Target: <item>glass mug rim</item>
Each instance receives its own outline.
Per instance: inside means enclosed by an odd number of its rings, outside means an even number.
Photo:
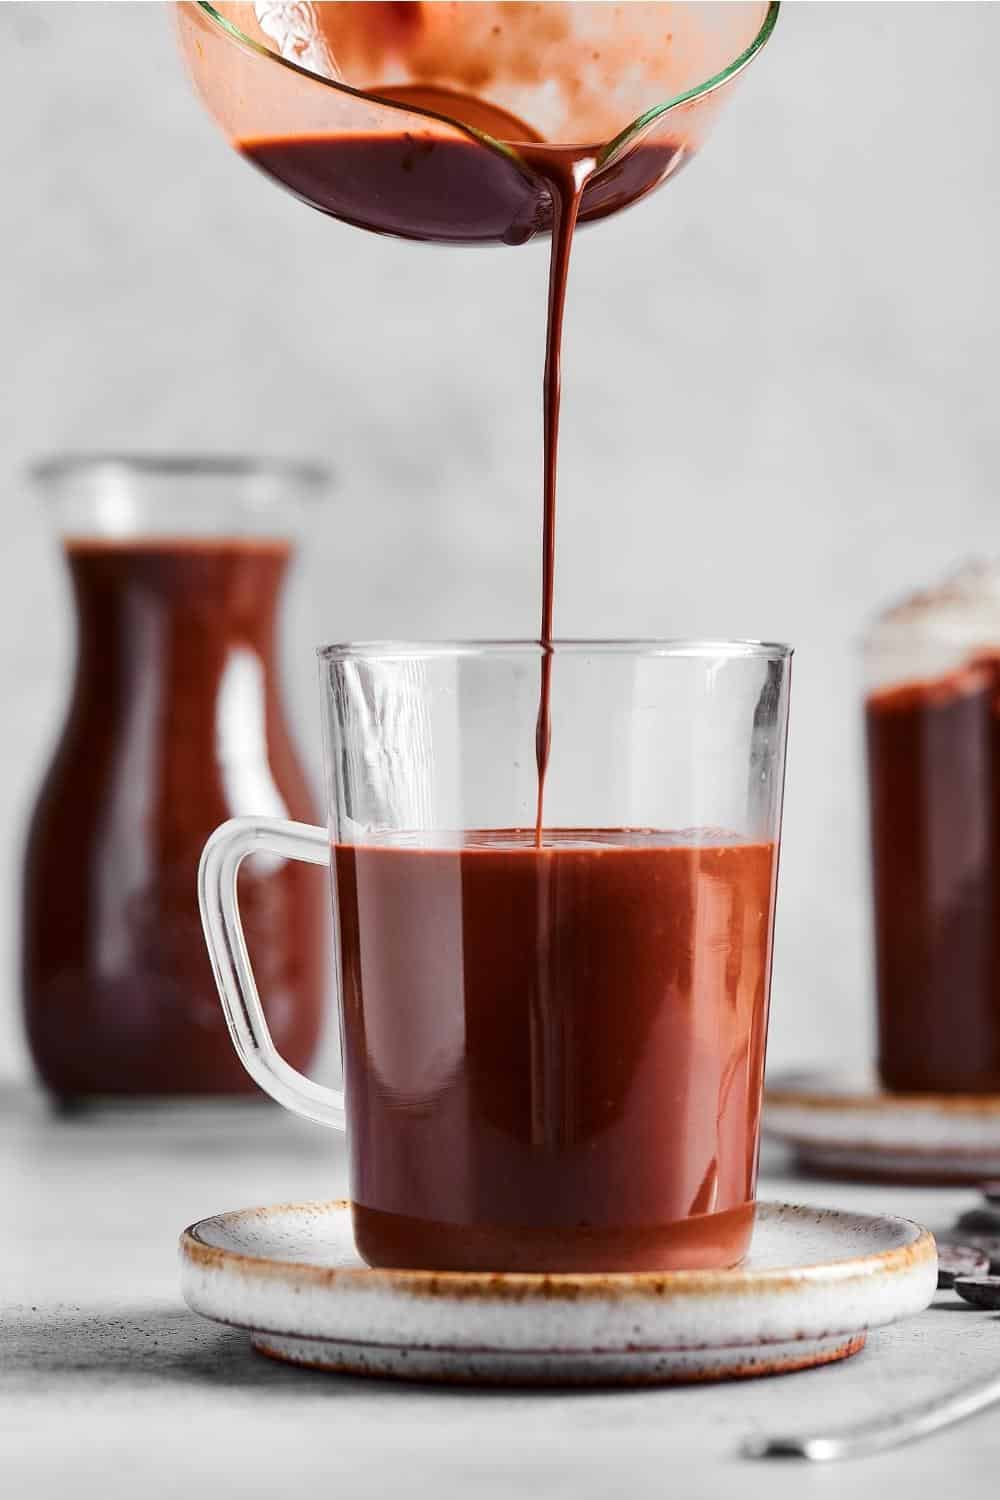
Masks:
[[[583,656],[595,654],[674,659],[790,661],[796,649],[789,644],[750,639],[674,638],[562,638],[546,643],[530,638],[477,638],[430,640],[381,639],[326,644],[316,648],[316,655],[322,663],[356,659],[375,660],[523,656]]]

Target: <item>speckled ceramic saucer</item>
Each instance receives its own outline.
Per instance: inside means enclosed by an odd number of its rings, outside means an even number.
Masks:
[[[206,1219],[185,1231],[180,1242],[182,1291],[190,1307],[204,1316],[249,1330],[254,1347],[264,1354],[308,1366],[356,1374],[483,1383],[651,1383],[779,1373],[838,1360],[861,1349],[868,1329],[919,1311],[929,1303],[936,1285],[936,1251],[932,1235],[907,1220],[768,1203],[759,1205],[751,1252],[743,1267],[732,1271],[605,1275],[467,1274],[370,1270],[356,1256],[348,1203],[331,1202],[249,1209]]]
[[[789,1073],[768,1081],[762,1127],[767,1135],[792,1147],[801,1166],[825,1174],[880,1180],[919,1182],[975,1182],[1000,1175],[1000,1095],[889,1094],[870,1077],[845,1078],[817,1073]]]

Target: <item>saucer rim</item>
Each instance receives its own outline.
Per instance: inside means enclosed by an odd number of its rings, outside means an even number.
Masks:
[[[794,1069],[781,1072],[765,1084],[763,1108],[806,1110],[843,1113],[885,1114],[928,1113],[983,1117],[1000,1119],[1000,1094],[983,1094],[891,1092],[883,1088],[875,1077],[863,1078],[852,1084],[848,1074],[843,1086],[838,1089],[842,1074],[820,1070]]]
[[[209,1225],[228,1226],[252,1217],[260,1220],[297,1213],[315,1215],[350,1211],[349,1198],[285,1203],[233,1210],[193,1222],[179,1236],[180,1260],[200,1270],[239,1269],[254,1276],[292,1277],[318,1287],[382,1288],[411,1296],[497,1302],[551,1301],[622,1300],[631,1297],[711,1298],[724,1293],[791,1293],[817,1281],[842,1280],[907,1271],[938,1260],[934,1237],[926,1227],[900,1215],[878,1214],[759,1199],[755,1211],[770,1218],[803,1217],[811,1220],[862,1221],[871,1228],[905,1235],[904,1242],[868,1252],[785,1267],[735,1267],[717,1270],[683,1270],[648,1272],[538,1273],[490,1271],[459,1272],[418,1269],[323,1266],[250,1254],[209,1243],[202,1235]]]

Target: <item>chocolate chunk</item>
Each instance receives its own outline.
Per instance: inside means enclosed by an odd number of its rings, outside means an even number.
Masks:
[[[976,1277],[988,1274],[990,1270],[990,1259],[984,1252],[969,1244],[944,1244],[938,1243],[938,1289],[951,1288],[954,1284],[957,1277]]]
[[[972,1248],[983,1253],[989,1260],[991,1274],[1000,1274],[1000,1235],[987,1235],[971,1233],[959,1233],[951,1231],[936,1236],[939,1252],[942,1247],[959,1245]]]
[[[985,1207],[971,1209],[960,1215],[956,1222],[955,1228],[960,1231],[970,1231],[975,1233],[1000,1236],[1000,1206],[995,1208]]]
[[[968,1237],[968,1242],[988,1256],[990,1261],[990,1270],[992,1274],[1000,1274],[1000,1236],[973,1235]]]
[[[954,1282],[954,1290],[968,1302],[978,1307],[993,1310],[1000,1310],[1000,1275],[990,1275],[988,1276],[958,1276]]]
[[[970,1245],[984,1254],[989,1258],[991,1274],[1000,1274],[1000,1236],[992,1236],[972,1234],[962,1236],[962,1242]]]

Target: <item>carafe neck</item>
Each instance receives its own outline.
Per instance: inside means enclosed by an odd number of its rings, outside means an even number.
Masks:
[[[169,679],[177,693],[209,690],[234,651],[251,652],[268,672],[272,663],[278,605],[291,550],[288,542],[238,539],[167,540],[158,538],[118,543],[77,539],[65,544],[78,621],[78,665],[89,678],[91,695],[98,694],[110,705],[121,679],[131,680],[136,673],[158,674]]]

